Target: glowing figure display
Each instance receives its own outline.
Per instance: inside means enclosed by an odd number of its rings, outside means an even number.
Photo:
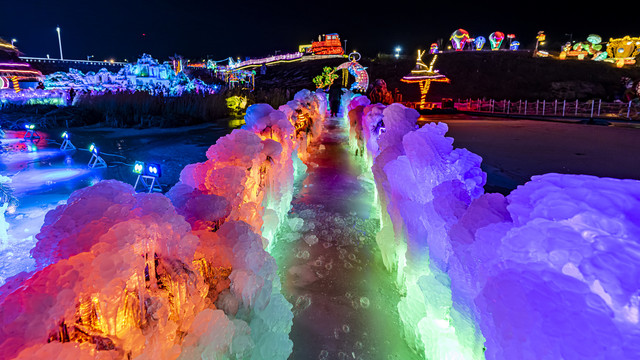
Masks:
[[[477,51],[481,51],[483,48],[486,42],[486,38],[482,36],[478,36],[475,40],[475,47]]]
[[[519,41],[513,41],[510,46],[510,50],[511,50],[515,51],[519,49],[520,44]]]
[[[618,67],[621,67],[625,65],[631,65],[636,63],[635,57],[640,54],[640,37],[636,37],[624,36],[626,37],[614,39],[612,37],[607,44],[606,52],[608,56],[607,61],[615,62]]]
[[[436,43],[432,43],[430,47],[430,54],[434,54],[438,53],[439,49],[438,44]]]
[[[451,34],[450,40],[454,49],[457,51],[459,51],[463,50],[466,44],[469,39],[469,34],[466,30],[460,29],[458,29]]]
[[[352,75],[356,78],[354,83],[351,86],[350,90],[355,91],[361,91],[363,92],[367,90],[369,82],[369,77],[365,67],[357,62],[361,57],[360,53],[354,52],[349,55],[350,61],[342,64],[338,66],[335,70],[342,70],[346,69]]]
[[[448,83],[451,81],[444,75],[439,73],[439,70],[433,70],[434,64],[437,59],[437,54],[435,54],[429,66],[426,65],[422,60],[422,56],[424,55],[425,51],[418,50],[418,55],[415,69],[408,75],[404,76],[401,80],[402,82],[419,84],[421,93],[419,108],[424,110],[426,107],[426,95],[429,90],[431,82],[444,82]]]
[[[504,33],[498,31],[491,34],[490,34],[489,38],[492,50],[499,50],[502,43],[505,37]]]

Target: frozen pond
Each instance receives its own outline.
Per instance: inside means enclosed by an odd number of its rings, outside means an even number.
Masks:
[[[78,148],[74,151],[61,151],[60,147],[62,130],[38,131],[41,139],[34,141],[23,141],[25,131],[6,131],[5,137],[1,139],[0,174],[11,177],[13,194],[18,200],[18,206],[9,209],[7,215],[9,242],[0,246],[0,285],[8,278],[20,272],[32,270],[34,263],[29,252],[36,242],[35,236],[39,231],[46,213],[65,201],[73,191],[94,184],[103,179],[114,179],[133,184],[137,176],[131,172],[135,161],[155,162],[162,165],[161,185],[165,191],[178,181],[179,173],[186,164],[205,160],[205,150],[220,137],[229,132],[226,128],[210,125],[200,125],[188,127],[167,129],[149,129],[81,128],[69,130],[71,142]],[[97,144],[108,167],[104,168],[89,169],[87,165],[91,156],[88,148],[91,143]]]

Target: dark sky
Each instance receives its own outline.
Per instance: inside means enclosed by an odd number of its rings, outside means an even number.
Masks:
[[[96,60],[110,58],[131,60],[144,52],[163,60],[176,53],[192,59],[208,57],[216,59],[274,54],[275,49],[286,53],[296,51],[299,44],[308,43],[320,34],[336,32],[347,41],[348,50],[357,50],[366,56],[374,56],[379,52],[391,53],[397,44],[411,54],[419,48],[424,49],[440,38],[447,42],[452,32],[459,28],[466,29],[473,36],[487,36],[494,31],[515,34],[524,47],[533,47],[537,30],[544,30],[550,42],[564,43],[569,38],[565,34],[572,33],[574,40],[584,40],[589,33],[600,34],[604,40],[625,35],[640,36],[633,4],[627,11],[616,11],[601,6],[596,8],[584,2],[581,8],[573,8],[564,1],[542,1],[524,3],[449,1],[430,2],[424,1],[388,0],[372,2],[348,0],[282,2],[243,0],[208,1],[198,0],[147,1],[95,0],[0,0],[0,36],[6,40],[17,39],[17,46],[26,56],[45,57],[47,53],[52,57],[59,57],[56,25],[61,27],[64,58],[86,59],[87,55],[94,55]]]

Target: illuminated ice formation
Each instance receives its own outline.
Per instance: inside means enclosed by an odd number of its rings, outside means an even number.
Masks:
[[[46,76],[44,82],[47,89],[66,89],[73,88],[77,90],[108,91],[146,91],[152,93],[161,93],[171,96],[178,96],[187,92],[212,93],[218,90],[218,85],[208,85],[198,79],[190,79],[182,72],[176,74],[170,65],[166,63],[162,64],[146,53],[134,63],[128,64],[116,73],[109,72],[105,67],[97,72],[89,72],[85,74],[79,70],[73,68],[66,72],[57,72]]]
[[[640,237],[640,181],[605,179],[591,176],[550,174],[535,177],[506,197],[499,194],[482,194],[485,175],[480,169],[480,157],[463,149],[454,149],[445,124],[427,124],[416,130],[417,113],[397,103],[382,109],[370,106],[363,111],[365,124],[384,123],[385,132],[369,131],[365,137],[368,151],[374,156],[373,171],[380,198],[382,227],[376,238],[386,266],[397,273],[398,283],[406,294],[398,305],[407,343],[430,359],[574,359],[597,358],[635,359],[640,357],[640,246],[637,241]]]
[[[17,93],[12,89],[8,89],[0,90],[0,107],[6,104],[21,105],[34,105],[38,104],[57,105],[67,105],[67,94],[61,90],[44,90],[32,88],[26,88]]]
[[[292,345],[288,337],[292,320],[291,306],[279,292],[280,284],[274,259],[263,249],[263,239],[245,222],[221,219],[228,214],[229,201],[195,192],[187,196],[184,188],[174,191],[189,198],[179,203],[194,228],[176,210],[167,197],[159,194],[135,193],[130,185],[114,181],[102,181],[96,185],[74,192],[68,202],[47,215],[34,256],[40,265],[52,264],[32,274],[16,276],[20,283],[11,278],[0,290],[0,342],[3,358],[54,358],[58,357],[93,358],[183,359],[206,358],[287,359]],[[215,231],[198,223],[221,224]]]
[[[454,291],[465,304],[475,311],[486,342],[486,358],[557,359],[640,359],[640,244],[640,222],[638,216],[640,205],[640,182],[581,175],[546,174],[537,176],[505,197],[498,194],[487,194],[475,200],[450,232],[455,258],[451,263],[450,275],[461,280],[452,282]]]
[[[5,213],[10,205],[10,197],[8,193],[5,193],[5,191],[9,191],[8,189],[11,182],[11,178],[6,176],[0,175],[0,235],[0,249],[5,248],[8,244],[9,240],[8,233],[9,225],[5,218]]]

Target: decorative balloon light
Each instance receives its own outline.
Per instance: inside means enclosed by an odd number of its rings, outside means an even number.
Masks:
[[[477,51],[478,51],[482,50],[486,42],[486,38],[482,36],[478,36],[475,40],[475,47]]]
[[[458,29],[451,34],[450,40],[454,49],[457,51],[459,51],[463,50],[466,43],[469,39],[469,34],[466,30],[462,29]]]
[[[497,31],[490,34],[489,38],[492,50],[499,50],[502,43],[505,37],[504,33]]]
[[[437,59],[438,54],[434,54],[430,65],[428,66],[421,60],[426,51],[422,51],[418,50],[418,55],[415,69],[408,75],[404,76],[401,80],[402,82],[411,83],[417,83],[420,87],[421,95],[419,107],[421,109],[426,109],[426,95],[429,90],[431,82],[444,82],[448,83],[451,81],[444,75],[439,73],[439,70],[434,70],[434,65]]]
[[[514,51],[518,50],[520,45],[519,41],[515,40],[517,41],[513,41],[510,45],[510,50]]]
[[[436,43],[432,43],[430,47],[430,54],[434,54],[438,53],[439,49],[438,44]]]

